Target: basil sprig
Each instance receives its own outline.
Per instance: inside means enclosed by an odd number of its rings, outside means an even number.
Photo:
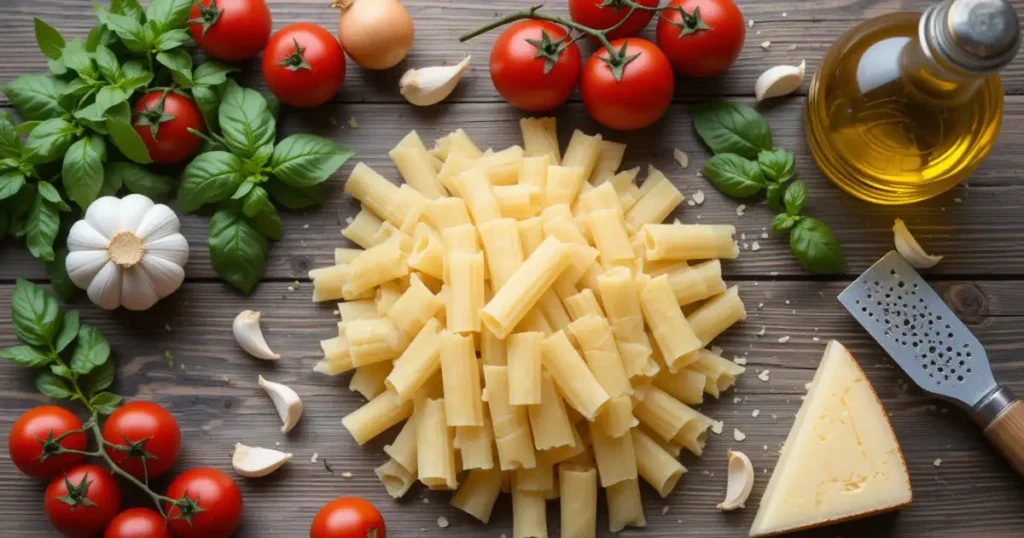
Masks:
[[[691,107],[690,112],[696,130],[701,139],[715,155],[703,166],[703,175],[719,190],[730,197],[747,198],[765,192],[767,205],[777,214],[772,223],[773,232],[789,232],[791,250],[802,267],[810,272],[821,273],[840,273],[846,268],[845,255],[833,232],[823,221],[803,215],[807,200],[808,192],[806,182],[796,179],[795,155],[790,151],[773,147],[770,127],[761,114],[749,106],[725,102],[709,102]]]

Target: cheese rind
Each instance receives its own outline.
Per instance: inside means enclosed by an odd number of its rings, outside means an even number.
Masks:
[[[802,407],[799,411],[763,497],[750,532],[751,537],[771,536],[864,517],[901,508],[910,504],[912,497],[909,477],[900,448],[882,405],[864,373],[845,347],[835,340],[829,342]]]

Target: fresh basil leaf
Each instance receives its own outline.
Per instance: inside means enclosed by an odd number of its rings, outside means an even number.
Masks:
[[[231,153],[216,151],[198,155],[188,164],[183,172],[182,179],[178,193],[178,210],[185,212],[191,212],[208,203],[218,202],[230,197],[244,180],[242,171],[244,164],[241,159]]]
[[[59,232],[60,218],[58,208],[37,192],[35,198],[28,212],[24,230],[26,245],[32,255],[47,262],[53,260],[55,256],[53,248],[54,241]]]
[[[67,74],[68,70],[64,63],[62,59],[52,59],[47,61],[47,66],[51,74],[58,77],[62,76]]]
[[[94,104],[99,112],[104,113],[110,108],[118,104],[128,100],[128,93],[124,90],[117,86],[103,86],[97,93]]]
[[[14,127],[15,132],[21,135],[27,135],[39,125],[43,122],[38,120],[34,120],[32,121],[26,121],[19,124]]]
[[[271,163],[271,172],[283,182],[294,187],[302,188],[322,182],[341,167],[355,153],[347,148],[331,140],[308,134],[295,134],[284,139],[276,146]]]
[[[94,368],[89,374],[79,377],[79,385],[86,394],[95,394],[108,388],[113,384],[115,371],[115,365],[113,360],[109,360]]]
[[[95,135],[79,140],[72,145],[64,157],[62,171],[63,185],[69,197],[84,210],[98,197],[103,184],[103,158],[105,154],[105,143],[101,137]]]
[[[232,194],[231,199],[235,200],[239,200],[244,198],[256,185],[256,183],[249,181],[244,181],[236,190],[234,194]]]
[[[6,359],[19,366],[30,368],[36,368],[44,366],[54,359],[44,351],[28,345],[18,345],[0,351],[0,358]]]
[[[790,184],[786,190],[784,196],[784,204],[787,212],[795,217],[803,213],[807,198],[807,187],[805,182],[801,180],[797,180]]]
[[[111,13],[106,16],[106,24],[118,37],[128,50],[134,52],[149,52],[149,47],[146,38],[144,29],[141,23],[136,19],[128,16]]]
[[[76,309],[63,314],[61,329],[56,338],[55,347],[55,351],[59,353],[63,351],[78,335],[80,324],[79,313]]]
[[[172,79],[179,85],[185,88],[190,88],[193,86],[192,75],[192,59],[190,54],[183,49],[170,50],[172,51],[161,52],[157,54],[156,58],[158,62],[170,70]]]
[[[254,90],[240,87],[230,83],[224,94],[219,110],[219,123],[225,143],[233,153],[244,158],[250,158],[263,146],[274,143],[276,135],[276,122],[271,113],[265,98]]]
[[[123,101],[107,109],[103,114],[106,120],[113,120],[125,123],[130,125],[132,118],[131,108],[127,101]],[[102,127],[106,130],[106,124]]]
[[[228,75],[231,73],[240,71],[238,69],[216,61],[209,60],[195,67],[193,76],[193,80],[196,85],[215,86],[226,82]]]
[[[80,39],[74,38],[64,46],[62,59],[67,68],[74,70],[83,77],[94,78],[96,73],[95,68],[89,54],[86,50],[84,43]]]
[[[71,208],[67,204],[54,186],[48,182],[40,181],[37,185],[39,195],[57,207],[59,211],[70,212]]]
[[[144,11],[138,0],[111,0],[110,8],[110,12],[113,13],[130,17],[137,21],[141,21],[143,19]]]
[[[72,380],[75,376],[74,372],[69,368],[62,364],[51,364],[49,367],[51,372],[57,376],[65,379]]]
[[[111,183],[119,188],[123,185],[131,192],[135,194],[140,194],[156,200],[167,199],[174,187],[174,180],[170,177],[159,174],[146,167],[127,162],[110,162],[105,169],[105,176]]]
[[[319,184],[304,188],[296,188],[286,184],[272,177],[264,186],[274,200],[283,206],[289,209],[301,209],[322,204],[324,200],[323,193]]]
[[[797,223],[797,219],[793,216],[787,213],[778,213],[774,218],[771,224],[771,228],[773,232],[782,232],[790,229]]]
[[[209,87],[203,86],[196,80],[197,85],[191,90],[196,103],[203,115],[207,128],[208,132],[219,132],[218,110],[220,103],[220,99],[216,91]],[[202,64],[201,67],[207,64]]]
[[[41,372],[35,379],[35,385],[40,392],[46,396],[57,399],[64,399],[69,398],[73,395],[66,383],[57,376],[51,372]]]
[[[18,277],[11,303],[11,314],[16,336],[23,342],[30,345],[48,348],[53,344],[56,336],[60,329],[61,315],[58,299],[45,292],[40,286]]]
[[[4,200],[12,197],[19,192],[25,183],[25,176],[19,171],[11,171],[0,175],[0,200]]]
[[[167,51],[181,46],[189,40],[190,36],[187,30],[183,29],[169,30],[159,35],[156,39],[153,45],[154,49],[158,51]]]
[[[43,262],[50,281],[50,286],[59,297],[67,301],[73,298],[78,288],[71,279],[67,271],[66,262],[68,251],[65,246],[58,246],[54,251],[54,261]]]
[[[101,134],[108,134],[106,127],[107,114],[95,101],[93,103],[75,111],[72,116],[81,124],[89,129]]]
[[[770,151],[761,151],[757,157],[758,162],[764,176],[770,181],[778,183],[784,183],[795,177],[795,156],[793,152],[781,149],[774,149]]]
[[[96,48],[94,56],[101,75],[109,82],[115,82],[118,80],[120,65],[116,56],[107,46],[100,44]]]
[[[143,63],[137,60],[129,60],[120,67],[120,72],[122,80],[125,80],[146,75],[152,76],[152,74]]]
[[[143,87],[150,83],[153,77],[153,73],[145,72],[136,76],[123,78],[116,85],[130,94],[130,93]]]
[[[283,234],[283,226],[279,215],[275,207],[270,201],[266,192],[261,186],[255,186],[245,197],[243,205],[243,212],[249,219],[250,224],[262,234],[273,240],[280,240]]]
[[[769,183],[767,187],[767,193],[766,198],[767,206],[775,213],[784,213],[785,209],[783,203],[783,189],[781,185],[774,183]]]
[[[95,409],[98,414],[109,415],[115,411],[122,401],[122,397],[118,395],[107,392],[101,392],[91,397],[89,403]]]
[[[252,289],[259,281],[263,273],[268,249],[267,239],[247,222],[246,218],[239,212],[229,209],[221,209],[214,214],[209,225],[208,242],[212,264],[217,274],[236,289],[246,294],[250,293]]]
[[[756,194],[766,187],[766,183],[756,162],[751,161],[736,154],[725,153],[713,156],[703,167],[703,175],[719,190],[730,197],[745,198]]]
[[[770,150],[772,146],[772,137],[768,122],[754,109],[745,105],[726,102],[707,102],[690,107],[690,113],[697,132],[704,143],[716,154],[733,153],[749,159],[756,159],[760,150]]]
[[[792,252],[802,267],[810,272],[830,274],[842,272],[846,266],[844,253],[838,241],[827,225],[821,221],[810,217],[803,217],[792,229],[790,233],[790,244]]]
[[[66,84],[56,79],[41,75],[25,75],[16,79],[9,85],[2,89],[13,105],[21,114],[23,118],[30,120],[45,120],[62,116],[66,112],[60,105],[58,100]]]
[[[129,122],[122,119],[109,118],[106,123],[111,139],[116,147],[129,159],[136,163],[145,164],[152,162],[144,142],[133,126]]]
[[[73,371],[79,374],[87,374],[95,368],[109,360],[111,350],[108,340],[100,332],[90,325],[81,324],[79,331],[77,343],[72,355],[70,365]]]
[[[6,158],[19,159],[22,153],[22,145],[21,140],[15,129],[13,123],[7,119],[0,119],[0,157]]]
[[[155,24],[158,29],[165,32],[172,29],[182,28],[187,24],[194,0],[153,0],[146,11],[146,16],[147,20]]]
[[[65,40],[57,30],[38,18],[34,18],[34,25],[35,37],[38,45],[43,54],[51,59],[56,60],[62,58],[62,52],[65,46]]]
[[[270,212],[275,210],[273,205],[270,201],[267,193],[262,187],[254,185],[254,188],[250,189],[246,195],[242,206],[242,210],[244,215],[251,218],[266,212]]]
[[[101,45],[108,47],[116,43],[118,39],[115,33],[108,28],[101,17],[101,23],[92,28],[87,36],[85,44],[87,51],[96,52],[98,47]],[[104,12],[104,17],[107,15]]]
[[[29,135],[25,144],[24,160],[31,164],[42,164],[61,158],[78,136],[81,130],[73,124],[62,118],[55,118],[40,123]]]
[[[268,144],[259,148],[253,156],[246,160],[246,169],[250,174],[257,175],[261,175],[264,171],[264,167],[270,160],[274,153],[275,149],[273,146]]]
[[[104,183],[100,193],[100,197],[107,196],[114,196],[119,192],[123,185],[123,176],[113,174],[111,166],[119,163],[108,163],[104,171]]]

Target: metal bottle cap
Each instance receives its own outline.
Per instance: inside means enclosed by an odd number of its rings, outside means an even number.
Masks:
[[[997,71],[1012,60],[1020,47],[1021,31],[1017,15],[1007,0],[950,0],[932,6],[923,15],[920,28],[922,39],[933,52],[957,68],[970,73],[987,73]]]

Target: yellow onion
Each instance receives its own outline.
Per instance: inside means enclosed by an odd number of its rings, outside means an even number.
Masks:
[[[375,70],[389,69],[402,61],[413,44],[414,36],[414,25],[409,13],[398,0],[337,0],[334,5],[342,10],[339,19],[339,40],[345,51],[357,64],[364,68]]]

